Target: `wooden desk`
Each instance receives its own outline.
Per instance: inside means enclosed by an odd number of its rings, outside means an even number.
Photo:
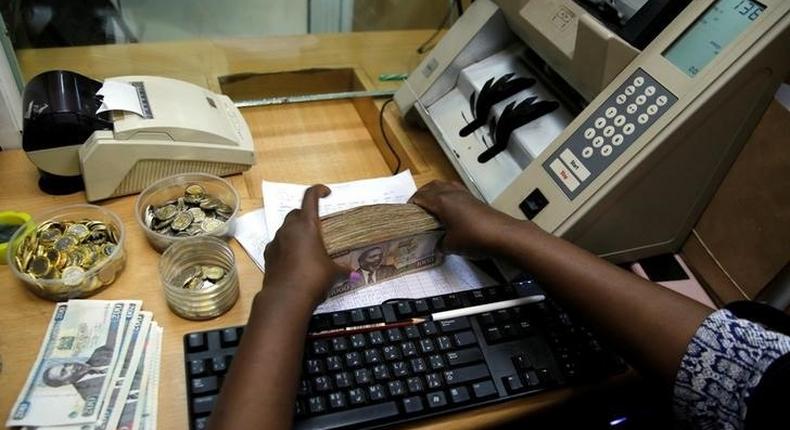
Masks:
[[[63,67],[99,77],[127,74],[158,74],[189,80],[217,90],[216,77],[239,72],[289,70],[294,68],[353,64],[371,77],[383,72],[411,71],[418,59],[413,51],[431,32],[413,31],[380,33],[290,37],[259,40],[213,41],[52,49],[20,52],[20,61],[27,79],[44,70]],[[308,183],[348,181],[390,174],[391,156],[382,148],[377,129],[376,109],[371,100],[337,101],[246,109],[242,111],[254,137],[258,163],[249,172],[229,178],[240,195],[242,214],[261,206],[261,179]],[[127,231],[127,266],[114,284],[94,299],[142,299],[146,310],[153,311],[156,320],[165,330],[158,415],[160,429],[187,429],[187,419],[182,342],[185,332],[245,324],[253,296],[260,289],[263,276],[237,242],[231,241],[239,271],[241,295],[236,305],[226,314],[211,321],[195,322],[179,318],[166,306],[157,268],[159,256],[148,244],[132,213],[136,195],[100,203],[122,217]],[[0,377],[0,418],[5,419],[31,368],[53,311],[53,304],[30,294],[5,266],[0,266],[0,356],[3,362]],[[85,202],[83,193],[54,197],[38,191],[36,170],[21,151],[0,152],[0,172],[4,173],[0,190],[0,208],[21,210],[33,213],[63,205]],[[420,186],[436,178],[457,179],[455,173],[428,133],[404,127],[393,107],[386,115],[388,131],[396,136],[396,150],[403,156]],[[419,423],[412,427],[429,428],[480,428],[504,423],[569,398],[573,391],[565,389],[521,400]]]

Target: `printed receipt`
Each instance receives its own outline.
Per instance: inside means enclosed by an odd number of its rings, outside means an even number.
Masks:
[[[443,265],[434,268],[400,277],[328,299],[317,308],[316,312],[329,312],[379,304],[387,300],[399,298],[420,298],[494,285],[495,281],[460,257],[448,255]],[[265,267],[263,251],[290,211],[301,207],[304,192],[310,186],[306,185],[262,181],[262,188],[265,206],[236,219],[235,236],[261,270]],[[333,193],[319,201],[319,215],[321,216],[364,205],[388,203],[405,203],[416,191],[416,185],[409,170],[394,176],[327,185]]]

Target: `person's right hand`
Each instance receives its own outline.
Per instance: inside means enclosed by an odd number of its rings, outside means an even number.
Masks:
[[[513,218],[486,205],[474,197],[467,189],[457,182],[434,181],[422,187],[411,197],[410,202],[418,205],[435,215],[444,225],[446,234],[442,242],[442,249],[448,252],[472,256],[497,253],[500,241],[517,221]]]

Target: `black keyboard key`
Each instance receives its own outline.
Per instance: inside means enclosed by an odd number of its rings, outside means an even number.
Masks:
[[[403,378],[409,375],[409,369],[406,363],[402,361],[399,361],[392,364],[392,373],[395,378]]]
[[[451,309],[455,309],[463,306],[463,303],[460,296],[457,294],[451,294],[446,296],[445,297],[445,304],[446,302],[448,308]]]
[[[482,351],[477,347],[448,352],[446,356],[449,366],[454,367],[477,362],[483,360]]]
[[[422,315],[429,313],[430,311],[428,303],[425,299],[419,299],[414,301],[415,314]]]
[[[362,359],[362,355],[358,352],[355,351],[353,352],[346,353],[345,357],[346,365],[349,368],[354,369],[362,366],[363,362]]]
[[[386,335],[387,339],[390,343],[400,342],[403,338],[403,336],[402,331],[398,328],[391,328],[386,331]]]
[[[510,321],[511,317],[511,313],[510,313],[509,309],[501,309],[494,312],[494,317],[497,322],[501,323]]]
[[[354,379],[358,385],[366,385],[373,381],[373,376],[370,370],[366,368],[361,368],[363,369],[358,369],[354,371]]]
[[[305,364],[308,375],[315,375],[319,374],[323,372],[323,361],[318,359],[308,359]]]
[[[220,356],[218,357],[214,357],[211,361],[211,365],[212,371],[218,374],[224,374],[228,368],[228,364],[227,360],[225,356]]]
[[[528,356],[524,353],[519,353],[521,354],[513,355],[512,359],[514,366],[519,370],[524,370],[528,369],[532,367],[532,363]]]
[[[348,343],[348,339],[345,337],[338,337],[331,340],[332,348],[335,352],[344,352],[349,349],[347,348],[349,347]]]
[[[475,381],[480,379],[491,378],[487,366],[484,364],[478,364],[461,368],[444,371],[443,375],[445,380],[448,385],[457,385]]]
[[[482,290],[474,290],[469,292],[469,297],[471,301],[474,305],[478,305],[482,304],[486,302],[486,298]]]
[[[372,402],[376,402],[386,399],[386,394],[384,388],[381,384],[377,384],[368,387],[368,397]]]
[[[460,332],[453,335],[454,341],[457,347],[461,348],[466,346],[473,345],[477,343],[476,337],[473,331],[463,331],[465,332]]]
[[[200,415],[210,413],[213,409],[216,399],[216,395],[210,395],[212,396],[195,397],[192,402],[193,410],[193,414]]]
[[[502,292],[498,287],[490,287],[482,290],[486,298],[486,302],[495,302],[500,301],[504,299]]]
[[[437,373],[433,373],[426,375],[426,383],[428,387],[428,389],[436,389],[442,387],[443,383],[441,377],[442,376]]]
[[[327,340],[323,339],[319,339],[312,342],[311,347],[311,351],[313,355],[325,355],[329,353],[329,344]]]
[[[229,328],[223,329],[220,333],[221,345],[226,348],[230,347],[234,347],[238,345],[239,341],[239,336],[236,328]]]
[[[349,387],[353,384],[353,380],[352,375],[348,372],[341,372],[336,374],[335,375],[335,386],[340,389]]]
[[[536,387],[540,385],[540,381],[536,372],[532,370],[530,370],[523,373],[523,378],[524,382],[527,387],[532,388]]]
[[[353,349],[361,349],[365,348],[367,343],[364,334],[355,334],[350,337],[350,339],[351,345]]]
[[[383,321],[383,314],[381,308],[378,306],[375,306],[367,308],[367,312],[369,316],[370,321],[376,323],[374,322],[379,322]]]
[[[363,309],[354,309],[350,311],[351,321],[353,323],[358,325],[364,323],[367,319],[365,313]]]
[[[347,312],[336,312],[331,314],[332,325],[337,328],[343,327],[348,325],[349,320]]]
[[[383,349],[384,358],[388,361],[393,361],[402,359],[401,349],[395,345],[386,345]]]
[[[308,418],[294,423],[294,429],[298,430],[305,429],[346,427],[355,427],[365,423],[370,423],[380,421],[397,416],[399,412],[397,405],[394,401],[390,401],[382,403],[330,413],[325,415]]]
[[[438,391],[430,393],[426,396],[428,405],[428,407],[432,409],[436,409],[444,407],[448,404],[444,392]]]
[[[311,389],[309,380],[303,378],[300,382],[297,393],[297,396],[304,397],[305,397],[311,393]]]
[[[205,350],[208,348],[205,333],[192,333],[187,336],[187,346],[188,352],[197,352]]]
[[[416,394],[424,391],[424,385],[421,378],[416,376],[407,379],[407,385],[410,393]]]
[[[441,355],[433,355],[429,357],[429,364],[432,370],[440,370],[444,368],[445,368],[445,364],[443,359],[442,359]]]
[[[476,399],[483,399],[496,396],[498,393],[492,380],[486,380],[488,381],[483,381],[472,384],[472,388],[474,395]]]
[[[502,325],[502,333],[505,339],[510,340],[514,339],[520,336],[521,334],[519,330],[518,325],[509,323]]]
[[[484,331],[484,335],[486,342],[490,344],[494,344],[498,343],[502,341],[504,337],[500,330],[499,326],[488,326]]]
[[[494,315],[490,312],[486,312],[481,314],[478,316],[478,322],[483,326],[489,326],[495,324]]]
[[[407,339],[416,339],[420,338],[420,334],[419,329],[415,326],[409,326],[405,328],[404,327],[404,332]]]
[[[435,346],[433,342],[430,338],[426,338],[428,339],[423,339],[419,341],[420,346],[420,350],[422,354],[429,354],[435,351]]]
[[[209,417],[202,417],[195,420],[194,419],[193,426],[193,430],[207,430],[208,428],[208,421]]]
[[[191,390],[194,395],[204,394],[213,392],[218,389],[218,380],[216,376],[208,376],[210,377],[199,378],[195,378],[191,380]]]
[[[509,393],[516,393],[524,390],[525,388],[521,380],[518,376],[514,375],[510,375],[503,378],[503,382],[505,386]]]
[[[545,368],[535,369],[535,370],[541,383],[545,385],[551,385],[557,382],[555,378],[551,374],[548,369]]]
[[[373,372],[374,378],[378,381],[385,381],[390,379],[390,373],[388,368],[385,364],[381,364],[373,367]]]
[[[401,344],[401,350],[404,358],[408,358],[413,357],[418,355],[417,350],[415,345],[413,341],[408,341]]]
[[[366,363],[370,365],[380,364],[383,360],[381,353],[378,349],[369,349],[364,351],[363,355]]]
[[[462,404],[468,402],[471,398],[468,390],[464,385],[459,387],[450,388],[449,393],[451,402],[455,404]]]
[[[440,351],[446,351],[451,349],[452,347],[451,341],[449,337],[447,336],[441,336],[439,337],[438,337],[436,342],[437,346]]]
[[[395,397],[399,397],[406,394],[406,388],[403,382],[398,380],[388,382],[388,388],[390,396]]]
[[[385,343],[385,339],[383,334],[382,331],[377,330],[377,331],[370,332],[368,335],[369,336],[370,344],[374,346],[379,346],[384,344]]]
[[[311,414],[317,414],[325,412],[327,407],[325,398],[322,396],[315,396],[308,399],[308,409]]]
[[[205,360],[201,359],[197,359],[195,360],[191,360],[189,364],[189,369],[190,375],[194,377],[201,376],[206,373]]]
[[[320,393],[330,391],[333,389],[332,383],[329,377],[325,375],[321,375],[313,378],[313,384],[316,391]]]
[[[295,415],[300,418],[306,415],[306,409],[304,405],[304,403],[301,399],[297,399],[295,402],[295,408],[294,406]]]
[[[428,321],[420,325],[422,331],[424,335],[429,336],[433,336],[439,333],[438,327],[436,323],[432,321]]]
[[[430,299],[430,304],[431,308],[435,311],[441,311],[446,309],[447,307],[443,297],[434,297]]]
[[[421,373],[425,373],[427,370],[427,366],[423,358],[419,357],[415,358],[413,358],[410,362],[412,369],[413,373],[419,374]]]
[[[443,334],[450,333],[463,330],[470,328],[470,324],[467,317],[462,317],[458,318],[455,318],[438,321],[438,325]]]
[[[414,314],[414,310],[409,302],[405,301],[402,301],[397,303],[396,307],[396,311],[399,317],[404,318],[410,317]]]
[[[403,408],[406,414],[411,414],[418,413],[424,410],[424,404],[422,400],[419,396],[414,396],[403,399],[402,404],[403,404]]]
[[[355,406],[362,405],[366,403],[366,398],[365,391],[361,388],[355,388],[350,390],[348,394],[349,400],[350,405]]]
[[[331,356],[326,358],[326,367],[327,371],[332,372],[338,371],[343,369],[342,359],[338,356]]]
[[[330,408],[336,410],[342,409],[346,408],[347,404],[345,395],[341,392],[335,392],[329,394],[328,399]]]

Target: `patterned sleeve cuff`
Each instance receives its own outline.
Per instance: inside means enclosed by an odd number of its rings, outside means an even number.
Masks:
[[[790,351],[790,337],[768,330],[756,323],[738,318],[729,310],[723,309],[712,314],[703,322],[690,342],[679,368],[674,387],[674,406],[676,415],[702,429],[742,429],[746,415],[748,399],[767,368],[775,360]]]

